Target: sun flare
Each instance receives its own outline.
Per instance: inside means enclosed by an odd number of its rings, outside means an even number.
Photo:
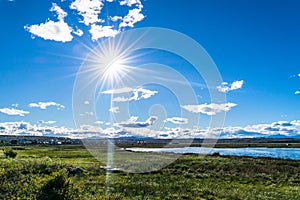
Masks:
[[[107,65],[104,70],[103,76],[106,80],[115,81],[120,80],[121,76],[124,75],[124,74],[126,70],[126,66],[121,58],[115,58],[117,59],[112,59]]]
[[[100,88],[100,90],[112,89],[118,85],[122,85],[122,81],[128,72],[134,68],[136,57],[132,55],[133,50],[121,44],[124,41],[120,40],[116,41],[108,39],[107,41],[103,43],[94,49],[91,49],[91,55],[84,61],[87,63],[85,69],[81,72],[89,74],[87,81],[87,85],[90,82],[97,81]]]

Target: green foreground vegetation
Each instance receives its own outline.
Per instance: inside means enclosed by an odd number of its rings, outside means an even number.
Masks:
[[[11,147],[17,154],[16,159],[4,155],[4,151],[0,150],[0,199],[69,199],[171,199],[244,199],[300,199],[300,161],[285,160],[266,158],[232,157],[184,155],[167,167],[156,172],[140,174],[132,174],[118,171],[110,173],[108,182],[106,171],[96,159],[83,147],[79,145],[63,145],[59,146],[25,146]]]

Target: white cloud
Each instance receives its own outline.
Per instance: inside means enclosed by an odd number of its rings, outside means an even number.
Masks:
[[[120,2],[121,7],[122,6],[126,5],[127,6],[132,7],[132,5],[136,5],[138,8],[142,8],[143,6],[140,0],[123,0],[121,1]]]
[[[71,34],[72,30],[68,25],[68,24],[63,21],[55,22],[50,20],[45,23],[42,23],[38,25],[27,26],[23,27],[28,31],[34,35],[42,38],[46,40],[52,40],[62,42],[67,42],[72,40],[73,38],[73,36]]]
[[[55,124],[57,122],[55,121],[45,121],[44,124]]]
[[[143,99],[147,99],[154,95],[158,93],[157,91],[153,91],[142,88],[139,88],[135,90],[134,93],[133,100],[137,101],[138,100]],[[140,96],[138,95],[141,94]]]
[[[3,122],[5,123],[0,123],[0,134],[11,135],[21,135],[40,136],[60,136],[65,137],[72,136],[73,131],[64,127],[41,126],[35,125],[30,124],[32,123],[25,122]]]
[[[34,107],[42,109],[45,109],[50,106],[54,106],[58,108],[56,109],[62,109],[66,107],[58,103],[54,102],[39,102],[37,103],[31,103],[27,106],[32,107]]]
[[[103,16],[101,12],[103,7],[106,2],[113,2],[113,0],[73,0],[68,7],[71,9],[76,10],[75,13],[69,13],[75,15],[77,22],[82,23],[89,27],[89,32],[91,35],[93,40],[95,41],[101,38],[108,37],[114,37],[124,29],[122,28],[129,27],[133,28],[136,23],[142,21],[145,17],[142,12],[143,6],[140,0],[123,0],[119,2],[120,6],[126,6],[128,11],[126,15],[122,16]],[[24,26],[24,29],[32,34],[32,39],[36,36],[40,37],[46,40],[52,40],[62,42],[67,42],[72,41],[74,35],[81,36],[85,33],[75,25],[77,24],[72,23],[73,29],[69,24],[64,21],[66,17],[70,18],[67,12],[65,12],[57,3],[52,3],[52,8],[51,6],[50,11],[56,13],[57,21],[48,19],[45,23],[36,24],[32,25]],[[107,24],[112,24],[114,25],[100,25],[107,21]]]
[[[188,123],[188,119],[187,118],[173,117],[172,118],[168,118],[164,121],[166,122],[170,122],[176,124],[187,124]]]
[[[296,95],[300,94],[300,91],[296,91],[295,94]]]
[[[225,137],[233,137],[237,138],[242,137],[268,137],[277,136],[279,135],[289,137],[293,137],[300,134],[300,125],[299,123],[298,125],[296,120],[295,120],[291,122],[283,121],[274,122],[270,124],[261,124],[249,125],[245,127],[225,127],[219,130],[223,134],[220,136]]]
[[[138,117],[136,116],[131,116],[128,121],[129,122],[136,122],[138,119]]]
[[[83,23],[88,26],[89,25],[99,22],[103,21],[97,17],[99,15],[101,11],[103,6],[103,2],[100,0],[76,0],[71,3],[70,8],[78,11],[79,15],[83,16],[83,20],[79,22]]]
[[[127,15],[124,17],[123,18],[120,24],[119,23],[119,28],[128,27],[134,27],[134,24],[138,22],[143,20],[145,17],[142,13],[142,8],[134,8],[136,9],[129,10]]]
[[[157,91],[148,90],[143,88],[138,88],[133,91],[133,95],[131,97],[127,98],[123,97],[119,97],[113,98],[113,101],[118,102],[119,102],[134,101],[132,100],[137,101],[143,99],[147,99],[154,95],[158,93]]]
[[[184,129],[179,127],[175,128],[173,128],[165,127],[166,130],[160,131],[157,132],[157,137],[160,138],[168,139],[177,138],[192,138],[196,137],[207,138],[212,138],[214,133],[209,133],[205,130],[191,129],[186,128]]]
[[[0,111],[0,113],[3,113],[9,115],[18,115],[23,117],[24,116],[30,113],[31,112],[26,111],[13,108],[1,108]]]
[[[241,89],[244,83],[244,80],[239,80],[241,81],[236,81],[231,84],[231,86],[230,90],[234,90]]]
[[[103,137],[109,137],[132,136],[131,135],[161,138],[236,138],[271,137],[300,137],[300,120],[295,120],[290,122],[286,121],[279,121],[268,124],[256,124],[243,127],[226,127],[202,129],[192,128],[179,128],[181,127],[173,128],[165,127],[164,129],[159,131],[150,129],[152,124],[157,120],[157,117],[151,116],[146,122],[138,122],[138,117],[132,116],[128,121],[117,124],[114,125],[120,128],[110,127],[104,130],[98,126],[84,125],[77,129],[71,129],[63,127],[51,126],[41,126],[41,122],[51,124],[52,124],[52,121],[46,122],[40,121],[37,125],[26,122],[4,122],[0,123],[0,135],[28,135],[51,136],[58,136],[76,138]],[[110,125],[110,123],[100,121],[96,124],[104,124]]]
[[[116,97],[112,99],[112,101],[117,102],[126,102],[130,101],[130,98],[122,97]]]
[[[113,16],[115,17],[111,17],[111,19],[114,23],[115,22],[119,20],[121,20],[124,19],[120,16]]]
[[[119,16],[115,16],[110,19],[115,22],[116,21],[121,20],[121,23],[119,24],[119,28],[130,27],[134,27],[134,25],[138,22],[142,21],[145,17],[142,13],[143,6],[140,0],[124,0],[119,2],[121,6],[127,5],[125,6],[132,7],[134,4],[136,8],[134,8],[128,11],[127,15],[123,17]]]
[[[226,93],[230,91],[230,85],[229,87],[227,82],[222,82],[220,86],[217,86],[218,91],[221,92]]]
[[[154,124],[153,123],[157,120],[157,117],[155,116],[151,116],[144,122],[139,122],[137,121],[138,117],[132,116],[128,121],[115,124],[114,125],[119,127],[126,128],[145,128],[150,126]]]
[[[80,29],[75,30],[77,31],[73,30],[72,32],[76,35],[81,36],[84,34],[82,30]]]
[[[109,90],[101,92],[103,94],[119,94],[132,93],[132,96],[130,97],[114,97],[112,100],[112,101],[117,102],[121,102],[134,101],[132,100],[137,101],[143,99],[147,99],[154,95],[158,93],[158,91],[154,91],[142,88],[141,87],[135,88],[123,87],[125,88],[120,88],[113,90]]]
[[[47,121],[39,120],[38,123],[41,124],[55,124],[57,122],[55,121]]]
[[[220,112],[224,111],[228,111],[232,108],[236,106],[237,106],[237,104],[228,102],[229,103],[220,104],[213,103],[211,104],[190,105],[186,105],[180,106],[190,112],[196,113],[200,113],[208,115],[215,115]]]
[[[258,124],[250,125],[243,127],[224,127],[218,128],[196,129],[169,128],[167,126],[165,131],[160,131],[160,136],[163,138],[175,138],[179,137],[188,138],[242,138],[269,137],[271,138],[275,136],[287,137],[291,137],[300,136],[300,120],[295,120],[291,122],[283,121],[274,122],[269,124]]]
[[[113,29],[113,26],[105,26],[92,24],[91,27],[92,28],[88,31],[90,32],[92,36],[92,40],[97,40],[101,38],[108,37],[114,37],[120,32],[117,30]]]
[[[17,102],[16,104],[12,104],[11,106],[16,108],[20,106],[19,105]]]
[[[112,90],[109,90],[101,92],[103,94],[120,94],[132,92],[135,90],[133,88],[125,87],[116,89]]]
[[[72,29],[65,21],[64,23],[64,19],[67,15],[67,13],[60,8],[57,4],[53,3],[51,9],[49,10],[53,12],[55,11],[57,15],[57,17],[59,21],[56,22],[51,20],[46,21],[45,23],[37,24],[29,26],[24,26],[25,30],[26,30],[34,35],[42,38],[46,40],[52,40],[62,42],[67,42],[72,40],[73,36],[71,35]]]
[[[291,121],[291,124],[299,127],[300,129],[300,120],[295,120]]]
[[[47,126],[41,126],[41,124],[32,124],[28,122],[2,122],[4,123],[0,123],[0,135],[15,135],[38,136],[49,136],[60,137],[79,138],[102,137],[111,137],[118,136],[118,133],[120,133],[120,130],[115,130],[112,128],[108,129],[104,129],[104,130],[97,126],[85,125],[82,126],[78,129],[72,129],[63,127],[51,126],[45,125]]]
[[[86,105],[89,105],[90,103],[90,102],[86,100],[87,101],[84,101],[85,106]]]
[[[289,77],[289,78],[293,78],[300,77],[300,73],[298,74],[294,74]]]
[[[52,3],[52,7],[50,9],[51,12],[56,12],[57,16],[57,18],[59,21],[64,20],[64,19],[67,15],[67,14],[62,8],[61,10],[61,6],[60,8],[56,3]]]
[[[218,91],[220,92],[227,93],[227,92],[239,89],[241,89],[244,83],[244,80],[239,80],[241,81],[235,81],[231,84],[226,83],[228,82],[224,82],[219,86],[217,86]]]
[[[110,112],[115,113],[119,113],[119,107],[111,107],[109,110]]]

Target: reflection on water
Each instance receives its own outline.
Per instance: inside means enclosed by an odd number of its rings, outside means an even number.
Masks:
[[[137,152],[164,152],[181,153],[179,154],[186,153],[207,154],[219,153],[220,155],[241,156],[261,157],[265,157],[280,158],[287,159],[300,160],[300,148],[265,148],[261,147],[253,148],[255,147],[247,148],[216,148],[194,147],[185,147],[183,148],[127,148],[126,150]]]

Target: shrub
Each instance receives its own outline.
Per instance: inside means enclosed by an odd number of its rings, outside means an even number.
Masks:
[[[66,200],[73,199],[76,194],[74,193],[77,193],[73,190],[73,186],[70,181],[70,180],[67,175],[67,173],[65,170],[61,170],[55,177],[47,182],[41,189],[37,197],[37,199],[44,200],[51,200],[55,199],[58,200]]]
[[[15,158],[17,156],[17,152],[13,151],[15,150],[9,149],[3,149],[4,154],[6,158]]]

